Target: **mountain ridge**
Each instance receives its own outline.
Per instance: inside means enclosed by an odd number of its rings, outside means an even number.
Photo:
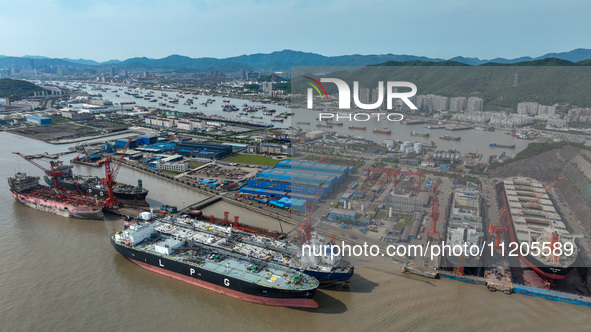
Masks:
[[[0,68],[22,67],[28,69],[53,67],[114,67],[121,69],[151,70],[152,69],[175,70],[180,69],[205,72],[210,70],[235,71],[240,67],[246,70],[269,71],[289,71],[292,66],[360,66],[375,65],[390,62],[402,63],[415,61],[443,63],[455,63],[476,66],[485,64],[506,65],[523,62],[552,58],[576,63],[591,59],[591,49],[578,48],[567,52],[548,53],[538,57],[525,56],[512,59],[501,58],[481,59],[474,57],[458,56],[446,59],[403,54],[356,54],[333,56],[325,56],[317,53],[289,50],[285,50],[268,53],[262,53],[246,54],[224,58],[202,57],[196,58],[175,54],[159,59],[144,57],[135,57],[122,60],[115,59],[101,62],[89,59],[52,58],[42,56],[30,55],[19,57],[0,55]]]

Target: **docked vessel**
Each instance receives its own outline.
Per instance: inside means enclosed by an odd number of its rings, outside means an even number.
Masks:
[[[70,160],[71,163],[79,164],[94,167],[101,167],[101,165],[102,164],[98,163],[98,160],[94,161],[89,161],[91,160],[76,157],[76,158]]]
[[[423,133],[412,131],[411,132],[411,136],[425,137],[429,137],[430,135],[430,133]]]
[[[402,122],[403,124],[408,125],[412,125],[423,124],[427,122],[423,120],[422,120],[406,120]]]
[[[516,146],[515,144],[511,145],[502,144],[498,144],[494,142],[490,143],[489,146],[493,147],[510,148],[515,148]]]
[[[442,129],[446,127],[444,125],[440,125],[428,124],[429,125],[425,125],[424,128],[429,129]]]
[[[391,134],[392,132],[391,130],[381,129],[375,129],[374,128],[373,133],[386,134]]]
[[[576,236],[571,233],[564,222],[542,184],[536,180],[529,178],[522,178],[516,177],[503,180],[503,187],[502,202],[509,212],[506,218],[501,218],[509,234],[511,242],[519,244],[519,248],[526,246],[531,249],[535,242],[541,248],[546,245],[551,248],[561,247],[561,254],[557,255],[551,250],[535,255],[530,250],[530,254],[526,255],[520,250],[516,250],[521,260],[546,280],[563,279],[573,270],[578,251],[575,241]],[[569,246],[572,250],[572,254],[566,253]]]
[[[466,243],[468,248],[476,244],[480,249],[484,240],[484,230],[482,212],[480,202],[480,196],[478,191],[461,189],[454,190],[454,194],[448,222],[446,244],[453,246],[457,245],[461,247]],[[465,267],[476,267],[480,266],[480,256],[472,255],[468,252],[463,253],[463,257],[456,255],[449,255],[446,257],[449,262],[456,266],[461,265]]]
[[[465,130],[474,128],[474,126],[466,125],[449,125],[445,127],[445,130],[455,131],[460,130]]]
[[[39,177],[33,176],[28,176],[24,173],[19,172],[13,177],[8,178],[11,193],[14,198],[25,205],[33,208],[67,217],[86,219],[92,219],[103,220],[103,204],[93,199],[79,195],[73,192],[59,189],[53,189],[39,184]]]
[[[312,299],[319,285],[318,280],[296,270],[292,270],[274,263],[205,244],[204,242],[196,240],[201,234],[189,229],[184,232],[171,232],[164,223],[150,223],[134,224],[112,236],[111,241],[114,248],[127,259],[148,270],[246,301],[266,305],[311,308],[318,308],[318,303]]]
[[[72,165],[64,165],[59,161],[52,164],[52,170],[58,170],[62,172],[62,176],[58,177],[58,186],[62,188],[80,193],[87,196],[97,197],[100,199],[108,199],[108,189],[104,179],[96,176],[77,176],[72,173]],[[147,189],[143,188],[142,181],[138,179],[138,185],[136,186],[120,183],[113,184],[113,195],[120,203],[141,206],[149,206],[145,199],[148,193]],[[54,179],[46,175],[43,180],[49,185],[54,187]]]
[[[310,252],[303,251],[302,246],[288,241],[280,240],[237,226],[237,221],[232,227],[213,223],[203,220],[197,220],[189,218],[174,218],[169,217],[157,219],[157,229],[162,232],[172,234],[192,232],[194,240],[212,246],[276,263],[287,268],[301,270],[306,274],[315,278],[324,284],[332,284],[341,283],[348,285],[354,272],[354,267],[340,256],[332,256],[329,250],[327,255],[314,255]],[[319,250],[331,245],[315,232],[312,231],[310,240],[306,244]]]
[[[461,140],[461,137],[460,136],[454,137],[455,136],[442,135],[444,136],[440,136],[440,139],[444,140],[448,140],[459,141]]]

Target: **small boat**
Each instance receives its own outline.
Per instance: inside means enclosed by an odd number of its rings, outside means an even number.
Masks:
[[[448,140],[459,141],[461,140],[461,137],[458,136],[456,137],[445,135],[441,136],[440,135],[440,139],[444,140]]]
[[[391,130],[381,129],[375,129],[374,128],[373,133],[386,134],[391,134],[392,132]]]
[[[490,143],[489,146],[493,147],[510,148],[514,148],[517,146],[513,144],[514,145],[498,144],[494,142]]]
[[[430,135],[430,133],[423,133],[412,131],[411,132],[411,136],[425,137],[429,137]]]

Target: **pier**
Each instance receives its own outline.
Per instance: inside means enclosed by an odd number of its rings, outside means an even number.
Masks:
[[[183,212],[191,210],[200,210],[221,200],[223,198],[220,196],[213,196],[188,206],[180,210],[179,211],[179,212]]]

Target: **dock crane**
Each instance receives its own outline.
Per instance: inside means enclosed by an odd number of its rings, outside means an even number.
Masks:
[[[388,182],[392,176],[394,179],[394,186],[397,186],[397,181],[398,175],[410,175],[418,177],[418,184],[417,191],[420,191],[421,185],[426,175],[422,173],[406,171],[402,171],[397,169],[382,169],[366,168],[362,170],[366,172],[366,180],[370,178],[371,173],[376,173],[387,174],[387,180]]]
[[[54,170],[53,167],[54,165],[52,161],[51,164],[51,169],[47,169],[33,160],[18,152],[13,152],[13,154],[15,154],[21,157],[38,168],[42,170],[49,176],[54,180],[54,185],[56,189],[59,188],[58,177],[62,176],[63,172],[60,170]]]
[[[436,224],[440,214],[439,209],[439,202],[437,196],[437,185],[433,185],[432,188],[433,195],[432,196],[432,208],[431,212],[432,224],[432,230],[426,234],[430,237],[433,237],[438,239],[442,236],[441,235],[436,229]]]
[[[312,230],[312,222],[311,217],[312,213],[316,207],[318,201],[319,201],[322,188],[325,182],[320,182],[317,187],[316,195],[313,202],[309,208],[304,206],[305,211],[304,216],[299,228],[297,227],[284,234],[283,234],[281,238],[286,238],[292,231],[297,230],[299,232],[303,231],[305,235],[304,241],[305,239],[306,243],[310,238],[310,234]]]
[[[105,176],[104,185],[106,185],[108,189],[108,197],[104,206],[111,207],[119,203],[113,193],[113,186],[116,182],[116,178],[119,171],[121,167],[122,161],[132,140],[136,137],[131,135],[128,140],[119,157],[114,163],[113,169],[111,166],[111,156],[102,159],[97,162],[99,165],[104,163],[105,171]]]
[[[310,208],[306,209],[304,218],[301,224],[301,228],[304,232],[305,236],[305,242],[308,242],[310,239],[310,234],[312,230],[312,213],[316,207],[321,195],[321,191],[324,184],[324,182],[320,182],[317,187],[316,196],[315,194],[314,200]]]

